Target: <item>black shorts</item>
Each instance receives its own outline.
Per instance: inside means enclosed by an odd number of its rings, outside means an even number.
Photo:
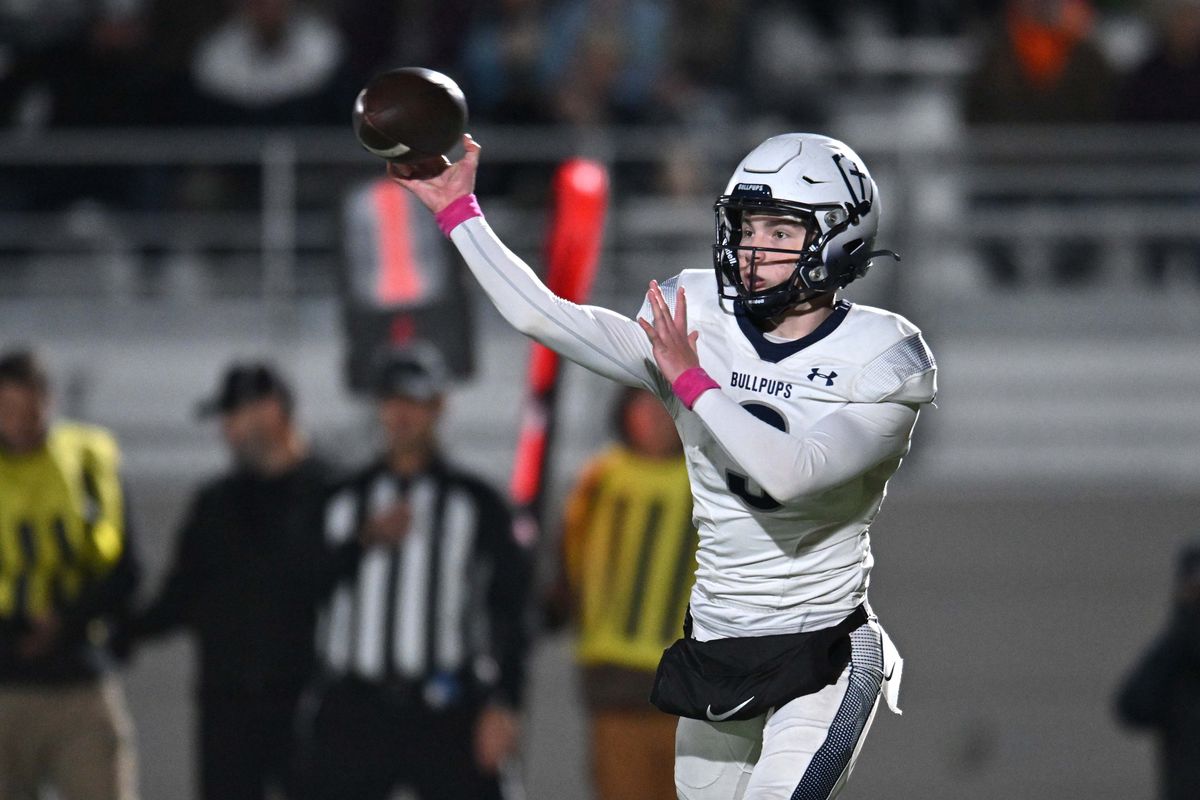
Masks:
[[[689,638],[680,639],[665,651],[658,667],[650,701],[663,712],[694,719],[717,721],[750,719],[799,697],[817,692],[836,681],[849,662],[851,651],[850,632],[867,622],[866,610],[861,605],[845,619],[832,627],[810,632],[756,637],[725,638],[702,642]]]

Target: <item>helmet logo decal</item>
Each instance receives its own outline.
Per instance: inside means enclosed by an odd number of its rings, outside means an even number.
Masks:
[[[857,224],[857,218],[870,210],[872,203],[872,198],[866,197],[867,191],[867,177],[854,162],[839,153],[835,153],[832,158],[841,173],[852,202],[850,210],[853,215],[852,221]],[[857,177],[858,191],[856,192],[850,176]],[[843,162],[850,168],[848,170],[843,166]]]
[[[865,174],[861,172],[856,164],[851,163],[848,171],[850,175],[854,176],[858,179],[860,196],[865,196],[866,192],[865,182],[866,178]]]
[[[730,196],[738,197],[772,198],[773,194],[770,186],[766,184],[756,183],[738,183]]]

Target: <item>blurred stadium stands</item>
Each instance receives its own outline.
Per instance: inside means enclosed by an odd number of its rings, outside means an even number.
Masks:
[[[1075,128],[1050,130],[999,128],[941,139],[849,121],[853,141],[882,185],[885,228],[879,240],[904,254],[900,264],[882,263],[849,296],[899,309],[921,323],[944,366],[941,409],[924,422],[931,452],[919,467],[944,480],[976,482],[1050,479],[1185,487],[1200,479],[1200,433],[1190,414],[1200,375],[1192,366],[1192,343],[1200,325],[1200,202],[1193,178],[1200,169],[1200,129]],[[65,209],[0,212],[0,301],[7,333],[43,343],[70,378],[72,409],[114,425],[127,443],[131,468],[194,476],[197,464],[214,465],[212,447],[186,414],[225,357],[250,350],[276,355],[299,381],[314,431],[336,431],[353,422],[338,399],[340,331],[338,319],[343,194],[379,170],[343,130],[286,131],[51,133],[32,140],[13,134],[0,140],[0,169],[72,176],[100,165],[186,176],[189,170],[242,168],[254,193],[220,208],[126,210],[90,199],[85,192]],[[685,131],[656,128],[597,129],[575,137],[556,128],[479,128],[487,170],[547,174],[558,160],[578,152],[603,157],[618,176],[597,301],[633,313],[649,278],[710,265],[711,202],[736,158],[769,130],[761,125],[717,130],[689,144],[687,168],[701,176],[696,194],[672,195],[622,188],[656,166]],[[515,249],[537,266],[545,214],[541,197],[483,193],[490,220]],[[464,416],[460,429],[486,464],[496,465],[510,446],[509,431]],[[1002,238],[1014,250],[1021,272],[997,285],[978,257],[978,242]],[[1065,238],[1084,240],[1087,254],[1077,276],[1057,276],[1049,266],[1049,247]],[[509,347],[485,359],[517,368],[525,354],[514,337],[484,335],[488,347]],[[1159,241],[1173,245],[1160,271],[1152,270],[1148,254]]]
[[[564,156],[583,154],[603,159],[614,171],[614,200],[595,301],[633,314],[648,279],[711,264],[712,202],[738,158],[766,135],[811,124],[850,142],[870,165],[885,202],[880,243],[904,254],[901,264],[883,263],[848,295],[904,312],[923,328],[942,369],[939,408],[922,416],[913,452],[876,526],[874,603],[909,661],[902,719],[880,716],[846,797],[1052,800],[1149,797],[1153,778],[1148,743],[1122,736],[1108,714],[1111,688],[1162,619],[1174,549],[1197,529],[1200,441],[1194,402],[1200,387],[1200,127],[1176,126],[965,127],[958,96],[981,46],[963,25],[917,24],[902,37],[870,14],[853,14],[837,36],[773,16],[764,46],[775,58],[761,72],[797,94],[748,119],[702,106],[686,120],[654,125],[472,125],[485,150],[480,194],[491,223],[514,249],[538,267],[548,171]],[[62,412],[112,426],[121,438],[148,562],[161,566],[188,490],[223,464],[214,430],[196,423],[192,410],[232,356],[267,355],[297,383],[301,421],[328,455],[352,462],[370,447],[369,412],[343,389],[339,296],[344,192],[381,171],[345,127],[270,129],[48,129],[25,125],[0,135],[0,341],[36,343],[55,369]],[[474,291],[462,301],[477,313],[478,373],[451,404],[446,440],[457,458],[504,483],[511,458],[526,347]],[[145,652],[129,676],[147,799],[184,797],[190,774],[186,644]],[[552,637],[538,651],[528,761],[531,800],[554,800],[586,775],[566,641]],[[556,467],[559,487],[607,433],[595,402],[611,388],[577,368],[568,370]],[[1109,2],[1097,30],[1114,65],[1127,70],[1146,50],[1149,31],[1126,3]],[[998,240],[1010,245],[1017,271],[1000,277],[988,267],[986,245]],[[1080,248],[1075,270],[1063,273],[1054,262],[1063,241]],[[818,98],[812,117],[795,111],[804,96]],[[958,6],[932,1],[897,4],[914,10]],[[63,202],[27,202],[38,187]]]

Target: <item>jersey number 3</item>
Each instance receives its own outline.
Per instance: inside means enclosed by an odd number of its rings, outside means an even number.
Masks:
[[[750,507],[759,511],[768,512],[780,509],[782,505],[767,493],[751,481],[749,477],[728,468],[725,473],[727,487],[736,496]],[[787,431],[786,420],[780,412],[766,405],[759,403],[746,403],[742,406],[756,418],[782,431]]]

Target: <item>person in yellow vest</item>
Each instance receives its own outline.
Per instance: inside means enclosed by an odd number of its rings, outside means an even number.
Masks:
[[[119,452],[112,434],[100,428],[64,421],[50,422],[50,394],[46,373],[31,351],[14,351],[0,356],[0,800],[26,800],[51,787],[62,800],[132,800],[136,797],[132,726],[106,645],[106,619],[119,615],[136,587],[139,572],[129,538],[125,501],[118,475]]]
[[[581,666],[585,698],[591,719],[591,766],[597,797],[601,800],[675,798],[673,770],[676,718],[659,713],[648,701],[655,671],[664,649],[680,636],[695,570],[696,533],[692,523],[692,498],[681,446],[673,422],[659,399],[642,389],[625,388],[619,396],[614,415],[620,441],[598,454],[585,466],[566,503],[563,544],[564,572],[578,630],[577,658]]]

